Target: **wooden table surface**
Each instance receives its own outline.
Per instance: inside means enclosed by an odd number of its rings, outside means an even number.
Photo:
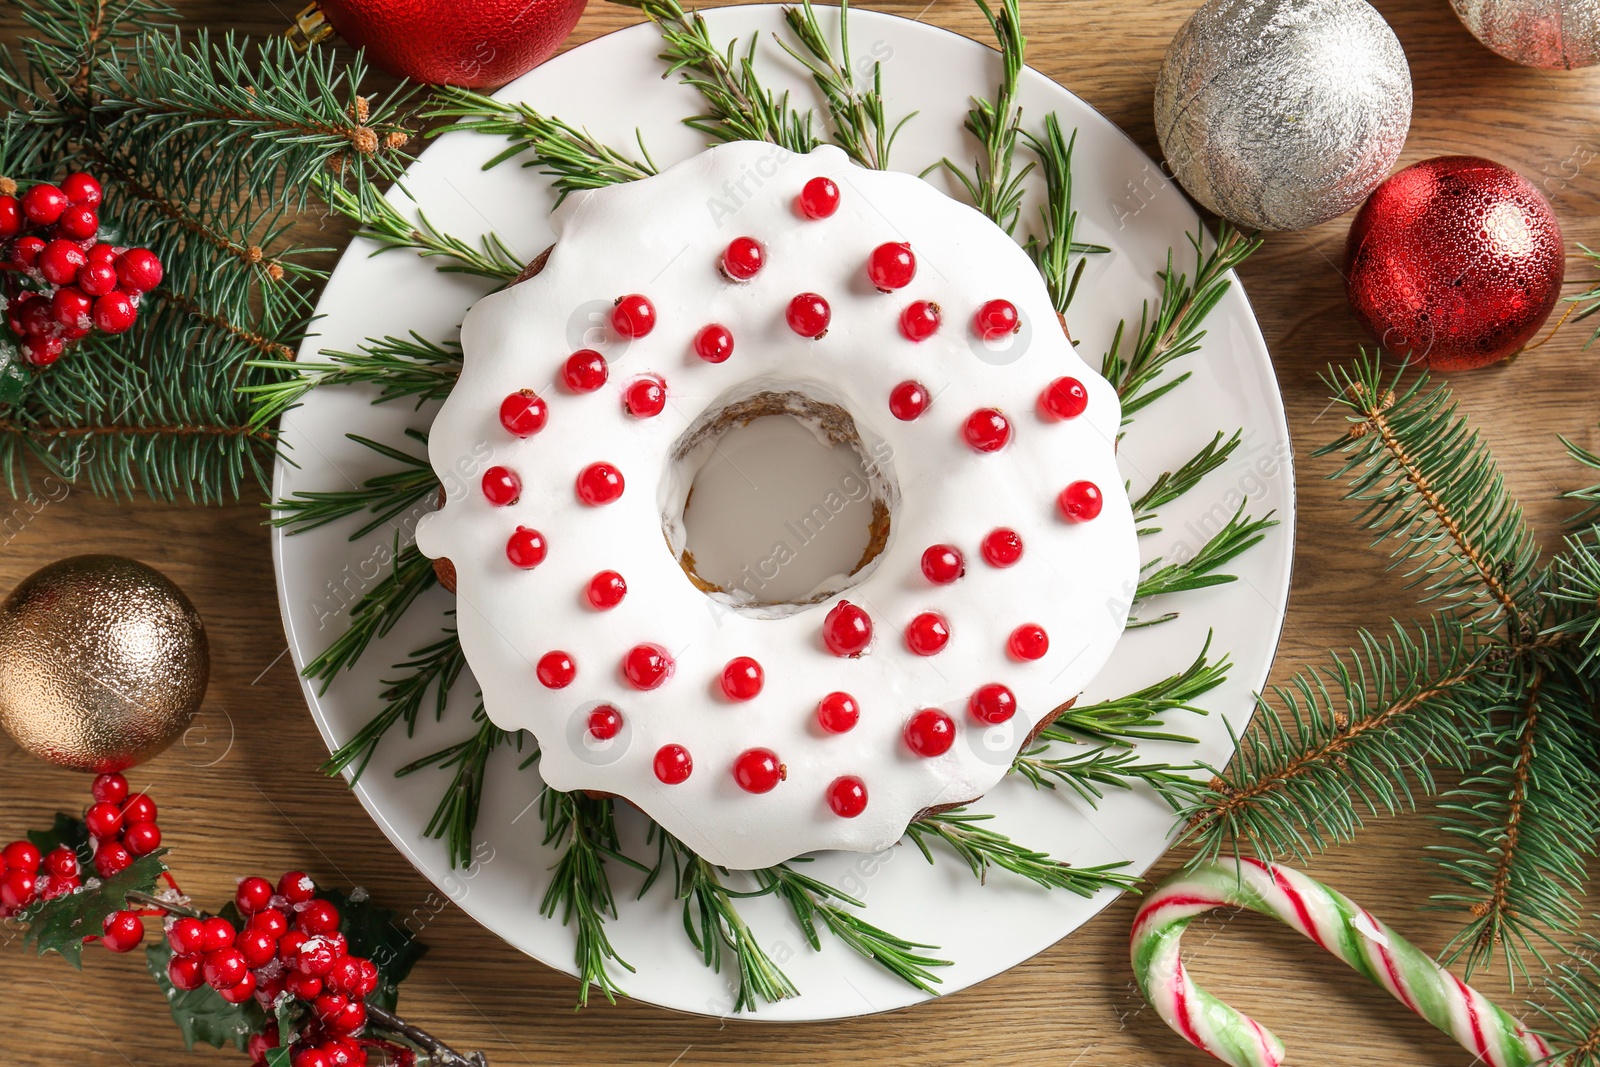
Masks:
[[[343,787],[315,771],[324,754],[285,651],[259,494],[224,509],[115,504],[75,490],[0,546],[0,594],[41,565],[72,553],[113,551],[160,567],[186,589],[208,621],[215,667],[202,723],[213,729],[143,767],[136,777],[152,788],[186,889],[203,902],[226,899],[240,874],[301,868],[344,884],[361,884],[398,909],[437,908],[431,886],[394,850]],[[708,1021],[629,1001],[573,1014],[574,980],[522,956],[451,906],[439,912],[423,933],[432,950],[405,987],[403,1013],[464,1049],[484,1049],[494,1064],[1000,1063],[1069,1065],[1204,1064],[1141,1005],[1124,955],[1134,899],[1124,897],[1086,928],[1010,972],[931,1005],[825,1026]],[[1279,680],[1414,604],[1383,571],[1383,554],[1352,533],[1326,463],[1308,455],[1330,435],[1318,369],[1350,356],[1364,339],[1347,309],[1339,268],[1348,216],[1304,233],[1274,235],[1242,272],[1280,378],[1300,462],[1297,561],[1287,624],[1273,677]],[[1486,154],[1516,168],[1545,189],[1562,219],[1568,244],[1600,242],[1600,176],[1589,164],[1600,148],[1593,112],[1600,72],[1543,72],[1518,67],[1487,52],[1456,21],[1445,0],[1377,0],[1409,55],[1415,89],[1415,118],[1401,164],[1445,153]],[[1466,1053],[1284,928],[1252,915],[1191,934],[1192,964],[1204,983],[1277,1029],[1298,1063],[1465,1065]],[[242,1063],[237,1054],[200,1049],[189,1058],[140,962],[91,951],[84,974],[8,945],[0,953],[0,1064]],[[1594,448],[1599,382],[1579,328],[1567,327],[1550,345],[1512,365],[1454,377],[1463,406],[1492,445],[1548,546],[1555,543],[1563,511],[1553,498],[1584,480],[1562,457],[1557,432]],[[1023,0],[1031,63],[1085,98],[1156,155],[1150,104],[1165,44],[1195,6],[1192,0]],[[1438,884],[1421,850],[1443,839],[1424,815],[1383,820],[1309,868],[1433,951],[1447,942],[1458,918],[1420,909]],[[86,779],[29,759],[0,735],[0,841],[83,803]],[[298,0],[268,3],[179,0],[192,24],[265,35],[286,26]],[[987,39],[979,14],[965,0],[893,0],[865,4]],[[580,24],[573,44],[635,21],[630,11],[595,2]],[[0,11],[0,38],[14,42],[22,30],[14,10]],[[1490,996],[1507,995],[1503,973],[1479,977]],[[1569,277],[1588,277],[1587,268],[1571,259]],[[232,730],[232,746],[218,762],[218,744]]]

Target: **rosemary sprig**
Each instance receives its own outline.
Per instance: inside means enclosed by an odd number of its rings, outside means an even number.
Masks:
[[[980,882],[986,882],[991,869],[997,868],[1019,875],[1047,888],[1064,889],[1080,896],[1089,897],[1104,889],[1131,890],[1138,880],[1134,875],[1116,873],[1128,863],[1121,862],[1088,867],[1075,867],[1054,859],[1047,854],[1020,846],[1005,835],[983,825],[993,815],[971,813],[958,808],[946,812],[924,816],[908,825],[905,836],[914,843],[930,863],[934,862],[929,843],[942,843],[967,863]]]
[[[1125,747],[1101,745],[1052,756],[1053,746],[1041,744],[1020,755],[1012,768],[1037,788],[1055,789],[1058,784],[1066,786],[1093,807],[1104,797],[1103,787],[1130,789],[1136,784],[1143,784],[1154,790],[1176,812],[1195,802],[1204,791],[1205,783],[1192,776],[1205,770],[1198,764],[1178,765],[1140,762],[1136,754]]]
[[[433,342],[412,331],[408,337],[386,336],[380,339],[367,339],[355,353],[323,349],[327,362],[251,361],[250,368],[274,372],[282,377],[277,380],[240,387],[239,392],[252,398],[252,426],[264,427],[295,406],[313,389],[330,385],[372,385],[378,387],[377,404],[413,397],[418,410],[428,402],[446,397],[458,378],[462,359],[459,341]]]
[[[539,111],[526,102],[503,102],[463,88],[441,87],[421,117],[454,120],[453,124],[434,129],[429,136],[463,130],[508,138],[510,145],[482,166],[486,170],[525,153],[532,153],[521,165],[536,169],[553,179],[558,204],[573,192],[634,181],[659,173],[638,130],[634,133],[641,158],[635,159],[604,144],[586,130]]]
[[[381,694],[383,708],[350,739],[333,752],[322,766],[323,773],[332,775],[354,766],[350,780],[353,785],[364,772],[380,741],[394,725],[404,721],[408,738],[412,736],[424,700],[430,689],[435,693],[435,721],[442,719],[450,690],[466,664],[457,632],[451,627],[440,640],[411,653],[409,658],[393,668],[407,673],[402,677],[382,680],[387,688]]]
[[[617,908],[604,862],[609,858],[644,871],[645,867],[620,852],[613,816],[613,802],[608,798],[593,798],[581,792],[564,793],[546,788],[540,799],[540,810],[546,826],[544,844],[563,848],[539,909],[546,918],[560,917],[563,925],[576,927],[575,959],[581,983],[577,1008],[586,1007],[591,986],[597,987],[612,1004],[623,991],[611,976],[608,965],[612,962],[633,974],[634,968],[616,952],[603,927],[607,917],[616,918]]]
[[[1160,556],[1146,564],[1146,569],[1155,568],[1140,579],[1135,599],[1142,600],[1165,594],[1200,589],[1236,581],[1236,575],[1216,573],[1217,569],[1264,539],[1266,530],[1278,525],[1271,512],[1259,520],[1244,515],[1245,501],[1225,525],[1189,558],[1157,567],[1162,561]]]
[[[1026,39],[1022,32],[1017,0],[1002,0],[998,11],[985,0],[976,0],[996,38],[1004,69],[993,101],[974,96],[963,127],[981,144],[981,154],[974,162],[971,175],[948,157],[937,163],[953,175],[966,190],[975,207],[1008,232],[1014,232],[1021,210],[1024,180],[1034,167],[1032,161],[1018,169],[1013,165],[1021,121],[1021,109],[1016,104],[1017,87],[1025,59]]]
[[[1226,680],[1231,664],[1226,655],[1214,662],[1209,659],[1210,633],[1198,656],[1184,670],[1128,695],[1092,704],[1067,708],[1040,735],[1041,740],[1079,743],[1082,738],[1096,739],[1128,748],[1142,740],[1159,740],[1194,743],[1195,739],[1165,730],[1165,716],[1171,711],[1182,711],[1204,716],[1208,712],[1193,702]]]
[[[818,919],[846,945],[910,985],[924,992],[934,993],[933,986],[943,982],[930,968],[950,966],[952,962],[923,955],[916,950],[937,950],[937,946],[909,941],[892,934],[866,921],[843,905],[858,908],[864,906],[861,901],[799,871],[787,863],[754,872],[759,884],[787,902],[809,945],[820,952],[821,944],[816,927]]]
[[[512,736],[487,718],[480,696],[472,718],[477,725],[473,734],[464,740],[429,754],[398,769],[395,777],[405,777],[428,767],[455,770],[452,779],[424,830],[424,837],[445,840],[447,856],[452,868],[469,866],[472,860],[474,832],[481,808],[485,775],[489,757]]]
[[[1160,527],[1146,527],[1142,524],[1154,521],[1160,508],[1175,501],[1196,487],[1205,476],[1225,464],[1242,442],[1242,430],[1238,430],[1224,442],[1222,432],[1218,431],[1213,439],[1176,470],[1161,473],[1132,505],[1136,524],[1140,525],[1139,535],[1143,536],[1162,532]]]
[[[881,85],[881,63],[874,61],[870,89],[856,87],[848,31],[849,0],[839,0],[840,51],[837,57],[816,19],[810,0],[802,0],[801,7],[784,7],[784,17],[803,54],[778,37],[778,44],[806,68],[822,93],[833,124],[833,140],[854,160],[867,168],[887,169],[892,144],[899,131],[918,112],[911,112],[890,126],[886,118]]]
[[[332,491],[306,491],[264,505],[276,513],[269,521],[272,526],[289,529],[291,533],[303,533],[364,511],[374,517],[349,535],[349,541],[359,540],[421,502],[438,494],[439,484],[425,453],[420,457],[356,434],[346,434],[347,438],[395,462],[398,466],[392,471],[366,480],[359,489]],[[409,428],[404,434],[427,449],[427,434]]]
[[[1076,242],[1074,238],[1078,214],[1073,207],[1072,158],[1077,130],[1065,137],[1058,116],[1053,112],[1046,116],[1043,136],[1037,136],[1025,130],[1020,131],[1021,138],[1038,158],[1046,186],[1045,202],[1040,209],[1040,232],[1029,236],[1024,246],[1045,281],[1057,313],[1064,315],[1071,303],[1086,265],[1085,254],[1110,252],[1106,246]]]
[[[415,220],[407,218],[385,197],[372,197],[366,202],[331,178],[319,180],[318,192],[333,211],[360,224],[358,235],[379,245],[374,255],[397,248],[410,248],[423,258],[439,258],[446,261],[435,268],[442,272],[467,274],[506,284],[522,273],[525,264],[492,232],[482,235],[476,248],[467,240],[439,231],[420,210]]]
[[[737,55],[738,40],[731,41],[725,52],[713,44],[703,17],[697,12],[687,14],[677,0],[613,0],[643,14],[659,27],[665,47],[659,57],[668,65],[663,78],[678,74],[683,82],[699,91],[708,111],[684,120],[685,124],[709,137],[714,143],[747,140],[768,141],[799,154],[811,151],[819,143],[812,131],[812,112],[801,112],[789,107],[787,92],[776,94],[762,86],[753,64],[758,39],[753,37],[743,56]]]
[[[389,560],[393,560],[393,569],[358,601],[352,610],[350,627],[304,667],[302,675],[323,682],[318,693],[325,693],[336,674],[355,665],[372,641],[386,635],[397,624],[411,604],[419,595],[438,582],[431,562],[414,544],[401,548],[400,535],[397,530]]]

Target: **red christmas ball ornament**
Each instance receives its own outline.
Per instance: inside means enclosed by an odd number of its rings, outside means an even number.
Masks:
[[[1550,204],[1532,184],[1509,168],[1481,157],[1447,156],[1423,161],[1394,174],[1376,189],[1356,217],[1347,239],[1347,293],[1356,316],[1387,350],[1437,370],[1465,370],[1489,365],[1518,352],[1537,332],[1559,299],[1564,273],[1563,236]]]
[[[318,5],[328,24],[351,45],[366,49],[367,57],[376,65],[393,74],[423,82],[477,88],[503,85],[548,59],[568,37],[585,7],[585,0],[458,0],[448,4],[425,0],[320,0]]]

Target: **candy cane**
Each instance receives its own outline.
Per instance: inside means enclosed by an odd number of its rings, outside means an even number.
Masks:
[[[1149,894],[1137,914],[1130,939],[1134,975],[1145,998],[1170,1027],[1199,1049],[1234,1067],[1279,1067],[1284,1061],[1284,1045],[1273,1033],[1196,985],[1187,974],[1179,954],[1181,936],[1193,918],[1219,907],[1247,908],[1279,919],[1371,980],[1492,1067],[1530,1067],[1551,1055],[1543,1039],[1437,964],[1431,958],[1341,894],[1290,868],[1246,858],[1237,864],[1207,863],[1172,877]]]

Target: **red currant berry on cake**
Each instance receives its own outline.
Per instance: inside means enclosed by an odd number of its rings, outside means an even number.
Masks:
[[[598,389],[606,382],[609,373],[607,362],[601,354],[591,349],[580,349],[568,357],[563,368],[563,380],[568,389],[576,393],[588,393]]]
[[[169,960],[167,971],[169,979],[175,987],[186,992],[196,990],[205,984],[203,974],[203,962],[201,956],[188,954],[186,955],[175,955]]]
[[[678,744],[667,744],[658,749],[653,760],[653,770],[657,778],[665,784],[680,784],[689,778],[693,767],[693,761],[687,749]]]
[[[906,628],[905,637],[907,647],[917,655],[930,656],[940,652],[949,641],[950,633],[947,620],[937,612],[924,612],[913,618]]]
[[[36,226],[47,226],[55,224],[69,204],[68,199],[61,189],[51,184],[38,184],[23,192],[21,199],[21,206],[30,223]]]
[[[69,205],[63,211],[56,223],[54,232],[64,237],[76,240],[83,240],[94,237],[99,228],[99,219],[94,209],[83,205]]]
[[[905,727],[904,738],[909,749],[918,755],[926,757],[935,757],[943,754],[951,748],[955,735],[955,725],[952,719],[938,708],[924,708],[913,715]]]
[[[627,583],[621,574],[611,569],[597,573],[590,581],[586,591],[587,598],[591,605],[600,610],[608,610],[618,605],[627,594]]]
[[[582,502],[591,506],[603,506],[614,502],[623,495],[625,484],[621,472],[612,464],[605,462],[596,462],[585,467],[580,473],[576,482],[576,492]]]
[[[96,299],[92,315],[94,327],[103,332],[113,334],[126,332],[134,323],[138,315],[129,295],[118,290],[114,290]]]
[[[121,287],[133,293],[147,292],[159,285],[163,277],[163,267],[158,257],[148,249],[132,248],[121,254],[116,261],[117,276]]]
[[[29,841],[19,840],[6,845],[0,853],[4,869],[14,871],[24,871],[35,874],[39,871],[44,859],[39,848]]]
[[[308,875],[300,871],[289,871],[281,877],[277,885],[277,894],[286,898],[290,904],[304,903],[314,897],[316,889],[315,884]]]
[[[736,759],[733,770],[735,780],[740,787],[749,793],[762,794],[772,791],[786,776],[786,769],[774,751],[764,748],[752,748],[741,753]]]
[[[964,575],[964,559],[961,553],[956,547],[946,544],[936,544],[925,550],[921,558],[921,569],[926,578],[935,584],[944,585],[953,583]]]
[[[963,435],[967,443],[976,451],[984,453],[993,453],[1004,447],[1009,440],[1011,433],[1010,422],[1003,413],[993,407],[976,410],[963,424]]]
[[[651,643],[643,643],[633,647],[624,656],[622,665],[625,678],[636,689],[647,691],[657,689],[673,674],[675,665],[671,656],[662,646]]]
[[[1023,543],[1019,534],[1009,528],[997,528],[985,536],[981,545],[981,550],[986,562],[997,568],[1004,568],[1013,565],[1021,558],[1023,551]]]
[[[58,238],[48,243],[38,252],[36,265],[46,281],[53,285],[67,285],[72,283],[87,260],[83,251],[76,243]]]
[[[123,844],[134,857],[145,856],[160,847],[161,833],[158,826],[153,822],[139,822],[128,826],[123,835]]]
[[[987,302],[980,307],[974,318],[974,328],[979,337],[985,340],[997,340],[1020,330],[1020,322],[1017,309],[1011,302],[1003,299],[995,299]]]
[[[814,339],[819,339],[826,334],[831,318],[831,310],[826,300],[818,294],[808,292],[799,294],[790,301],[786,311],[786,321],[792,330],[803,337]]]
[[[1072,377],[1060,377],[1051,382],[1041,394],[1039,400],[1040,411],[1049,417],[1059,420],[1067,420],[1080,416],[1087,407],[1088,399],[1087,390],[1080,380]]]
[[[116,953],[124,953],[132,951],[142,941],[144,934],[144,926],[139,916],[132,911],[118,910],[107,915],[102,922],[102,942],[109,951]]]
[[[916,272],[916,259],[908,243],[891,242],[880,245],[870,254],[867,265],[868,276],[873,285],[881,291],[887,292],[904,287],[912,281]]]
[[[532,390],[524,389],[509,395],[502,401],[499,412],[500,422],[507,431],[520,438],[527,438],[543,429],[548,419],[548,404]]]
[[[704,327],[696,334],[693,344],[695,354],[706,363],[719,364],[731,357],[734,346],[733,335],[728,328],[720,324],[713,323]]]
[[[28,906],[35,898],[37,887],[37,876],[30,872],[18,870],[7,870],[0,878],[0,907],[9,912],[15,912]]]
[[[273,887],[266,879],[258,877],[246,877],[239,882],[235,897],[235,904],[240,913],[245,916],[252,916],[269,907],[273,893]]]
[[[818,723],[824,731],[835,734],[848,732],[858,723],[860,714],[859,704],[850,694],[836,691],[828,694],[819,702],[817,710]]]
[[[1008,638],[1008,650],[1013,657],[1019,660],[1030,661],[1040,659],[1047,653],[1049,646],[1049,638],[1043,627],[1033,623],[1028,623],[1017,627]]]
[[[0,239],[6,239],[14,236],[21,231],[24,217],[20,202],[15,196],[3,195],[0,199]]]
[[[739,702],[748,701],[760,694],[764,684],[764,671],[758,662],[751,657],[741,656],[729,661],[722,672],[721,687],[724,694],[731,700]]]
[[[506,550],[508,560],[516,567],[522,569],[531,569],[543,562],[547,555],[547,544],[543,535],[539,531],[519,525],[508,539]]]
[[[1013,717],[1017,709],[1015,694],[1005,686],[997,683],[984,685],[975,691],[969,700],[969,710],[975,719],[992,725],[1006,722]]]
[[[536,666],[536,674],[541,684],[550,689],[562,689],[575,680],[576,672],[575,662],[569,654],[563,651],[556,650],[544,654],[539,660]]]
[[[117,288],[118,280],[115,267],[111,264],[91,260],[79,271],[76,281],[77,287],[91,297],[104,296]]]
[[[102,186],[95,178],[85,172],[74,172],[67,175],[60,185],[60,189],[70,204],[96,207],[101,203],[103,196]]]
[[[858,776],[841,776],[831,783],[827,792],[827,798],[830,809],[837,815],[844,818],[853,818],[858,816],[865,810],[867,803],[867,793],[864,783]]]
[[[735,281],[745,281],[755,276],[765,263],[765,252],[763,247],[754,237],[742,236],[734,239],[725,250],[721,262],[721,269],[725,276]]]
[[[889,405],[891,413],[898,421],[911,421],[917,419],[928,407],[930,398],[925,386],[915,380],[908,380],[894,387],[890,394]]]
[[[600,705],[590,712],[587,721],[588,733],[597,740],[605,741],[615,738],[621,731],[623,723],[621,713],[612,705]]]
[[[1093,482],[1081,480],[1070,484],[1059,494],[1057,502],[1061,514],[1068,522],[1082,522],[1092,520],[1100,514],[1103,504],[1103,498],[1100,490]]]
[[[659,376],[647,375],[641,377],[630,384],[624,395],[624,405],[629,414],[639,418],[655,417],[665,409],[667,395],[665,383]]]
[[[129,850],[119,842],[108,841],[101,844],[95,852],[94,863],[98,875],[103,879],[112,877],[124,870],[132,864],[133,857]]]
[[[914,342],[920,342],[933,335],[937,330],[941,321],[941,310],[938,304],[930,301],[920,300],[912,303],[903,310],[899,318],[899,327],[903,336]]]
[[[809,180],[802,189],[798,199],[798,205],[802,214],[807,218],[815,220],[829,217],[835,213],[840,203],[840,192],[837,185],[830,179],[819,176]]]
[[[871,641],[873,629],[871,619],[865,610],[847,601],[842,600],[827,613],[823,623],[823,637],[825,646],[834,655],[842,657],[853,657],[861,655],[868,647]]]
[[[643,337],[649,334],[656,324],[657,315],[655,307],[649,299],[641,294],[627,294],[617,299],[611,314],[611,322],[613,327],[620,336],[631,339]]]
[[[482,490],[489,503],[497,507],[513,505],[520,499],[521,483],[517,474],[506,467],[497,465],[489,468],[481,479]]]

